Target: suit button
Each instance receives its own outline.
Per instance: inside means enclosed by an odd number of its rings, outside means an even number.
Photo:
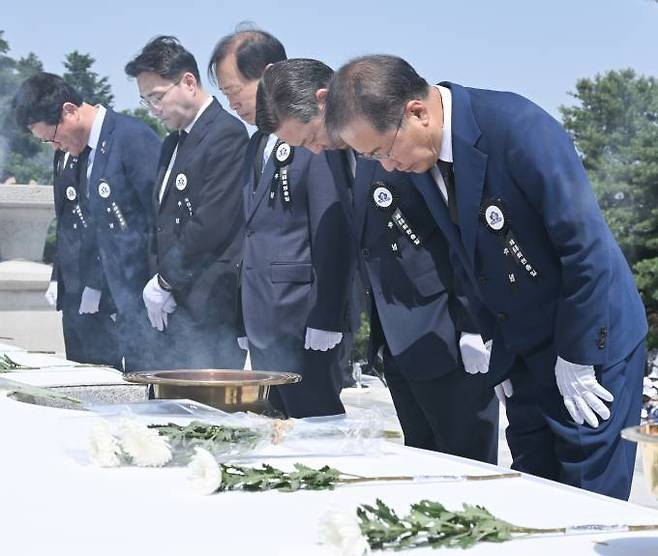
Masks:
[[[478,282],[481,284],[486,284],[487,280],[486,276],[485,276],[481,274],[481,275],[478,276]]]
[[[500,321],[504,321],[508,320],[509,317],[507,313],[503,312],[499,312],[498,314],[497,312],[496,318]]]
[[[368,258],[370,254],[368,248],[363,248],[362,247],[361,252],[362,257],[367,258]]]
[[[158,226],[156,231],[159,233],[161,233],[163,230],[164,229],[160,226]]]
[[[246,232],[246,236],[249,237],[253,235],[254,233],[254,231],[250,229],[249,228]]]

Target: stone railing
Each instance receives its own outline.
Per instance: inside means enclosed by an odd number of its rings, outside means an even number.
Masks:
[[[19,259],[38,262],[42,260],[44,245],[49,225],[55,216],[53,200],[53,187],[41,185],[0,185],[0,260]]]

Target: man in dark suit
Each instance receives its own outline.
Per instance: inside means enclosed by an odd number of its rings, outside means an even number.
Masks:
[[[466,289],[485,338],[492,343],[488,378],[507,395],[508,440],[517,469],[619,498],[628,498],[635,460],[635,445],[620,438],[620,430],[639,422],[647,326],[644,310],[629,268],[603,218],[573,143],[559,124],[539,107],[517,94],[468,88],[445,82],[431,88],[404,60],[391,56],[370,56],[353,60],[333,75],[324,116],[328,131],[361,152],[380,159],[384,169],[414,172],[413,180],[452,247],[453,262]]]
[[[46,294],[48,302],[62,312],[62,324],[66,355],[67,359],[83,363],[102,364],[120,367],[119,349],[117,344],[115,324],[111,316],[112,307],[107,307],[103,298],[98,312],[81,314],[80,307],[83,289],[80,271],[80,251],[84,235],[88,229],[90,220],[85,196],[80,195],[80,166],[77,158],[61,150],[56,150],[54,155],[53,170],[54,199],[57,227],[55,253],[50,285]]]
[[[155,256],[154,274],[144,289],[143,296],[152,326],[163,334],[163,365],[169,368],[240,368],[244,366],[245,355],[238,345],[238,273],[244,235],[244,223],[242,203],[242,170],[248,138],[245,127],[202,88],[198,66],[193,56],[174,37],[162,36],[151,40],[126,67],[126,74],[136,78],[143,104],[172,131],[163,144],[154,192],[150,202],[156,214],[152,248]]]
[[[139,303],[142,288],[147,280],[148,235],[153,219],[150,200],[160,144],[158,137],[146,124],[134,118],[118,114],[100,105],[93,106],[77,98],[62,98],[57,92],[68,87],[61,77],[41,72],[29,78],[21,87],[14,101],[18,122],[31,130],[33,135],[80,159],[79,196],[84,199],[88,209],[89,223],[81,244],[80,277],[82,292],[79,313],[94,314],[104,307],[115,316],[119,348],[118,361],[124,360],[125,371],[149,368],[151,337],[146,322],[146,316]]]
[[[412,188],[408,174],[386,172],[375,162],[357,156],[348,148],[336,149],[326,132],[323,119],[324,103],[333,70],[318,60],[298,59],[277,63],[266,70],[258,89],[257,123],[264,132],[273,131],[293,145],[305,144],[315,151],[324,150],[337,179],[348,183],[354,194],[353,242],[359,247],[361,265],[371,300],[370,360],[383,347],[384,372],[401,424],[407,445],[449,453],[493,463],[497,460],[498,403],[491,388],[477,371],[477,364],[486,366],[487,354],[481,339],[465,308],[465,299],[461,298],[451,270],[447,243],[420,194]],[[467,369],[475,374],[464,373],[464,364]]]
[[[349,241],[348,218],[337,187],[325,157],[316,155],[302,148],[293,148],[274,136],[256,132],[251,138],[245,163],[244,188],[246,223],[245,251],[241,277],[243,316],[253,368],[296,371],[302,374],[302,383],[276,388],[271,397],[275,407],[287,416],[300,417],[344,413],[339,396],[342,381],[339,365],[339,346],[346,326],[348,286],[353,259]],[[220,40],[212,55],[209,71],[215,74],[220,88],[228,97],[232,107],[246,123],[255,123],[257,83],[267,65],[285,58],[285,50],[278,40],[263,31],[241,31]]]

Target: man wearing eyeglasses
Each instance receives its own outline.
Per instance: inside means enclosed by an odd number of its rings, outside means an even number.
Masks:
[[[407,174],[386,171],[370,157],[356,156],[346,145],[334,144],[324,126],[324,104],[333,70],[320,61],[309,59],[292,59],[274,64],[266,70],[259,84],[256,123],[263,133],[273,132],[293,145],[305,145],[316,153],[324,150],[334,174],[349,180],[354,196],[353,240],[359,248],[361,266],[371,301],[369,360],[382,348],[384,372],[403,431],[406,445],[448,453],[496,464],[497,460],[498,428],[498,404],[493,391],[479,371],[488,365],[488,353],[467,311],[467,303],[456,284],[449,260],[448,245],[421,196],[413,187]],[[395,143],[395,137],[390,146],[381,156],[388,156]]]
[[[245,353],[238,347],[238,273],[244,235],[244,219],[242,205],[242,172],[248,137],[244,126],[203,89],[196,60],[174,36],[160,36],[149,42],[135,58],[126,65],[126,73],[136,79],[143,104],[172,131],[164,141],[152,204],[156,213],[152,250],[155,258],[152,277],[144,289],[143,297],[152,326],[158,330],[164,340],[165,367],[174,368],[240,368],[244,367]]]
[[[59,305],[70,307],[63,312],[70,313],[71,296],[80,292],[78,315],[99,315],[98,319],[80,318],[70,327],[73,320],[70,314],[65,316],[64,325],[86,352],[114,352],[112,356],[99,356],[126,370],[139,370],[150,367],[148,346],[153,342],[145,314],[140,305],[141,290],[147,280],[148,234],[153,220],[150,199],[160,143],[156,134],[144,122],[114,112],[107,107],[90,105],[59,76],[42,72],[25,80],[13,101],[17,121],[39,139],[68,154],[67,161],[61,154],[56,157],[57,208],[62,221],[58,224],[58,247],[56,273]],[[59,190],[61,180],[67,183],[64,191]]]
[[[636,444],[621,440],[620,430],[639,423],[645,355],[646,317],[632,274],[601,213],[574,144],[559,123],[532,102],[513,93],[467,88],[447,81],[432,87],[402,58],[381,55],[358,58],[343,66],[331,79],[324,118],[328,131],[359,151],[379,156],[384,169],[408,172],[451,246],[453,263],[475,311],[483,335],[491,343],[491,357],[486,376],[505,391],[509,426],[506,433],[516,469],[610,496],[628,499],[633,474]]]
[[[241,343],[250,350],[252,367],[270,370],[293,370],[303,375],[301,383],[277,387],[272,391],[270,399],[276,408],[288,417],[304,417],[345,413],[339,395],[341,390],[340,347],[347,322],[348,287],[351,282],[354,255],[349,236],[349,219],[341,200],[341,195],[324,156],[318,156],[302,148],[292,148],[274,135],[257,132],[252,136],[247,154],[243,181],[247,232],[241,277],[243,314],[246,336]],[[252,125],[255,121],[257,83],[267,65],[286,58],[285,49],[275,37],[261,30],[241,30],[220,40],[211,57],[209,71],[215,74],[219,87],[227,96],[231,105],[244,121]]]

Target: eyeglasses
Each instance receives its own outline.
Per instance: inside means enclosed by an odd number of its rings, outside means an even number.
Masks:
[[[145,97],[145,98],[140,99],[140,105],[147,109],[151,110],[160,108],[164,99],[168,92],[179,84],[182,79],[182,75],[177,81],[173,83],[164,91],[151,99]]]
[[[394,137],[389,150],[386,154],[376,152],[368,153],[358,153],[360,157],[370,160],[391,160],[393,157],[393,151],[404,117],[406,110],[406,105],[402,113],[398,124],[395,133]]]
[[[40,143],[45,144],[52,144],[57,142],[56,140],[56,136],[59,124],[59,120],[55,127],[55,129],[53,135],[51,139],[42,139],[41,138]]]

